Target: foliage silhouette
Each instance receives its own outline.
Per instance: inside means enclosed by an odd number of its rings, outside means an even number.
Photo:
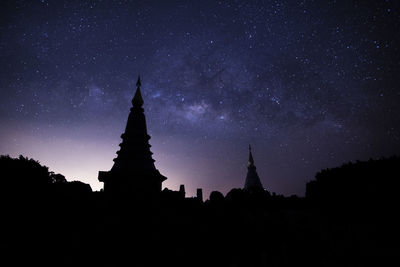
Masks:
[[[317,205],[322,205],[344,209],[357,209],[361,210],[374,208],[377,209],[391,207],[400,200],[398,190],[400,183],[400,157],[392,157],[390,158],[384,158],[377,160],[371,160],[363,162],[359,161],[355,163],[348,163],[336,168],[322,170],[316,174],[316,179],[306,184],[306,196],[308,200]]]

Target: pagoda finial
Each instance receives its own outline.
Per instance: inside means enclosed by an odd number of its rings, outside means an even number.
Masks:
[[[137,89],[133,99],[132,100],[132,105],[135,106],[141,107],[142,106],[144,102],[142,97],[140,89],[141,83],[140,76],[138,76],[138,79],[136,85],[137,85]]]
[[[250,166],[254,165],[254,161],[251,150],[251,145],[249,145],[249,159],[248,166]]]

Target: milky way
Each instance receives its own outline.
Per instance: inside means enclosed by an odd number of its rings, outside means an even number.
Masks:
[[[394,155],[399,152],[400,122],[400,92],[399,88],[400,52],[400,10],[396,1],[120,1],[1,1],[0,78],[0,153],[15,156],[21,154],[35,158],[55,172],[62,172],[70,181],[75,179],[90,183],[95,190],[102,187],[97,180],[97,171],[110,168],[127,119],[137,77],[141,75],[145,111],[156,165],[168,179],[163,185],[174,190],[184,183],[189,195],[193,195],[197,187],[203,187],[207,194],[212,190],[226,192],[235,187],[243,187],[246,170],[248,145],[252,143],[255,162],[264,187],[276,193],[304,195],[305,184],[318,170],[350,161]]]

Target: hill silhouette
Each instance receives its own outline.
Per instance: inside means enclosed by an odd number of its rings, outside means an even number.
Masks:
[[[15,265],[40,263],[58,266],[94,265],[101,266],[252,266],[323,266],[361,266],[384,265],[395,259],[399,239],[397,203],[398,197],[399,157],[344,164],[340,167],[320,171],[314,180],[308,183],[305,198],[295,196],[287,197],[266,191],[248,191],[237,188],[231,190],[226,196],[216,191],[212,192],[208,200],[204,202],[196,198],[186,198],[182,192],[163,189],[157,202],[146,202],[125,196],[111,198],[103,192],[92,192],[90,186],[78,181],[68,182],[63,175],[51,172],[37,161],[23,157],[15,158],[0,156],[1,180],[0,196],[1,220],[0,229],[1,233],[0,248],[4,256],[0,260],[4,263],[10,260]]]

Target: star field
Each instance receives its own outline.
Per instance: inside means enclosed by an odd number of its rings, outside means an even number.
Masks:
[[[35,158],[55,172],[61,172],[70,180],[77,179],[91,184],[95,190],[102,187],[97,180],[97,171],[111,168],[128,115],[137,77],[141,74],[144,105],[156,166],[168,179],[163,185],[176,190],[182,182],[191,196],[199,186],[207,192],[219,190],[225,193],[235,187],[243,187],[246,170],[248,144],[252,144],[257,169],[264,187],[277,193],[304,195],[305,184],[322,168],[333,167],[345,162],[398,154],[400,133],[400,92],[399,88],[400,52],[400,10],[397,1],[95,1],[2,1],[0,24],[0,125],[0,153],[15,156],[21,154]]]

